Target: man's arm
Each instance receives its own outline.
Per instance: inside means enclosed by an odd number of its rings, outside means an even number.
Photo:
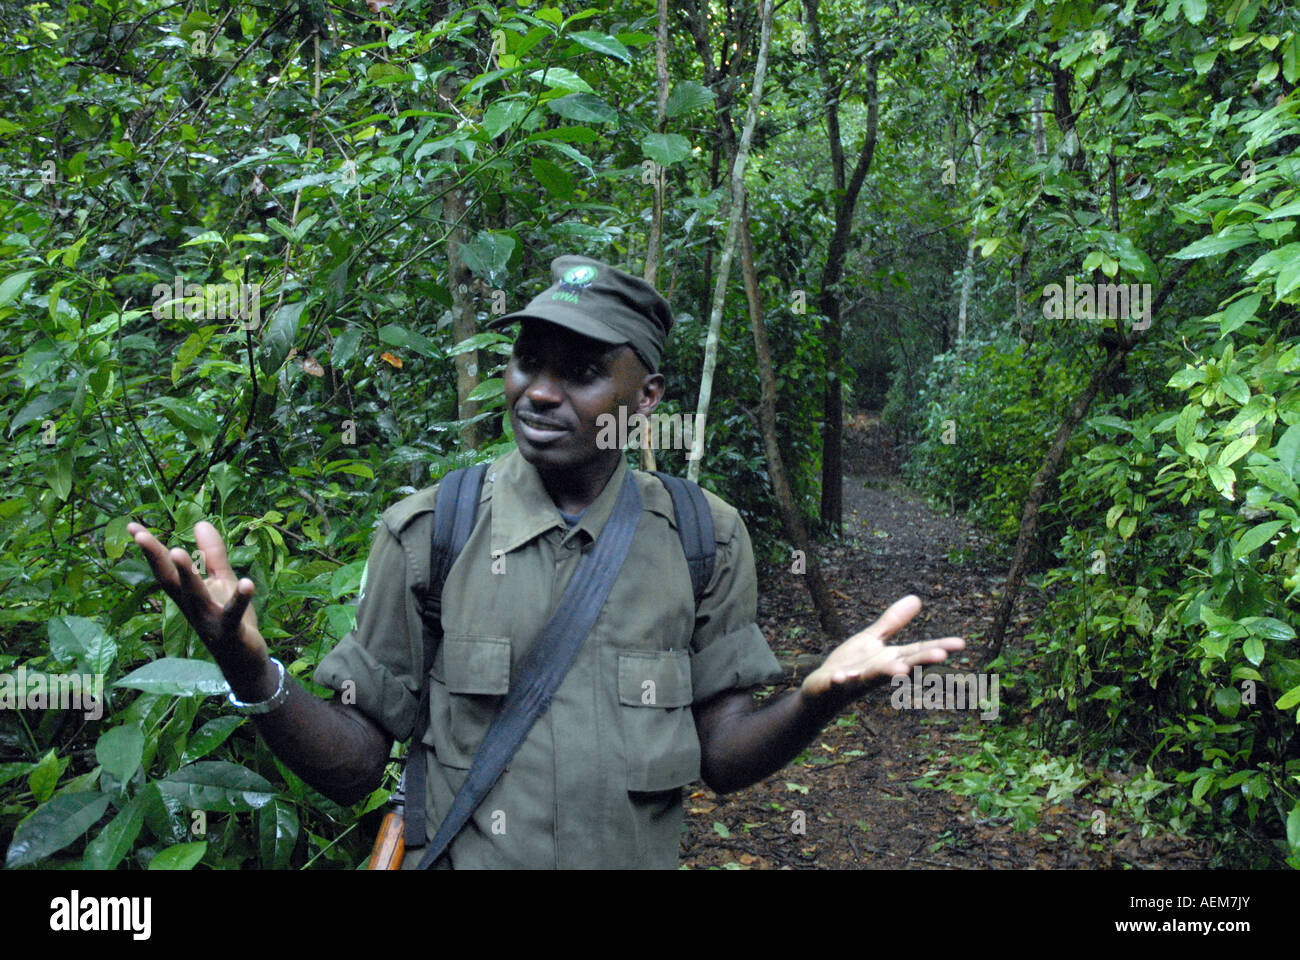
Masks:
[[[954,637],[899,646],[885,646],[884,640],[901,629],[921,609],[920,599],[910,595],[894,603],[875,623],[838,646],[818,669],[808,676],[801,686],[756,706],[749,690],[727,692],[694,708],[701,749],[701,772],[704,782],[718,793],[734,791],[755,782],[784,767],[843,709],[863,694],[873,679],[907,674],[915,664],[942,662],[950,651],[962,649],[964,640]]]
[[[183,548],[168,551],[139,523],[128,524],[128,530],[144,553],[160,586],[175,602],[212,653],[237,699],[247,703],[261,702],[273,696],[278,678],[250,602],[255,587],[250,579],[236,579],[219,534],[210,523],[199,522],[194,531],[210,577],[201,581]],[[391,738],[356,707],[321,700],[307,692],[300,684],[286,677],[291,689],[287,701],[270,713],[253,716],[258,729],[274,753],[298,776],[335,802],[346,805],[359,801],[378,786],[391,749]]]

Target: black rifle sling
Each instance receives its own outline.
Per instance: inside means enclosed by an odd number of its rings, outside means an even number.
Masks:
[[[450,472],[441,480],[435,503],[434,528],[432,538],[430,586],[425,595],[422,615],[424,648],[422,683],[416,725],[426,723],[429,715],[430,677],[437,642],[441,639],[441,595],[449,570],[467,541],[472,530],[487,464],[478,464]],[[427,759],[420,748],[418,738],[413,736],[404,773],[406,801],[405,810],[404,842],[407,847],[424,845],[426,838],[426,815],[424,803],[427,771]]]
[[[425,656],[417,723],[428,723],[431,669],[437,641],[441,638],[441,591],[447,575],[468,538],[474,522],[486,465],[481,465],[451,472],[441,480],[436,506],[430,565],[431,575],[422,616],[424,624]],[[694,597],[698,601],[713,572],[716,549],[711,513],[702,491],[694,482],[656,472],[672,499],[679,538],[688,563]],[[403,779],[405,790],[405,845],[411,849],[425,844],[425,794],[426,762],[419,754],[419,740],[413,735]],[[476,471],[476,475],[466,479],[466,475]]]
[[[511,682],[503,704],[489,726],[468,773],[420,863],[420,869],[428,869],[440,857],[494,785],[540,715],[544,713],[601,612],[629,552],[643,510],[635,479],[628,471],[614,507],[593,547],[582,557],[555,610],[523,661],[518,677]]]

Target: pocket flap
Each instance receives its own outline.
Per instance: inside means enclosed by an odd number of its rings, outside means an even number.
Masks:
[[[448,637],[443,640],[443,656],[446,687],[450,693],[477,695],[503,695],[508,692],[511,660],[511,645],[509,639],[480,637]]]
[[[618,673],[619,696],[621,704],[631,706],[653,706],[668,708],[687,706],[692,703],[692,690],[689,654],[684,651],[660,651],[656,652],[625,652],[619,654]]]

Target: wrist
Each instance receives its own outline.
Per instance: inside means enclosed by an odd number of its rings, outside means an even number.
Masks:
[[[259,664],[238,677],[228,677],[228,682],[234,697],[245,703],[259,703],[270,699],[276,692],[279,687],[281,669],[272,658],[264,654]]]

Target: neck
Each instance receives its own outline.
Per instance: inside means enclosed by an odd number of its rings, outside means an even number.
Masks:
[[[622,452],[615,449],[612,457],[597,460],[578,468],[553,471],[538,470],[543,486],[559,510],[570,515],[579,513],[587,508],[601,493],[617,469]]]

